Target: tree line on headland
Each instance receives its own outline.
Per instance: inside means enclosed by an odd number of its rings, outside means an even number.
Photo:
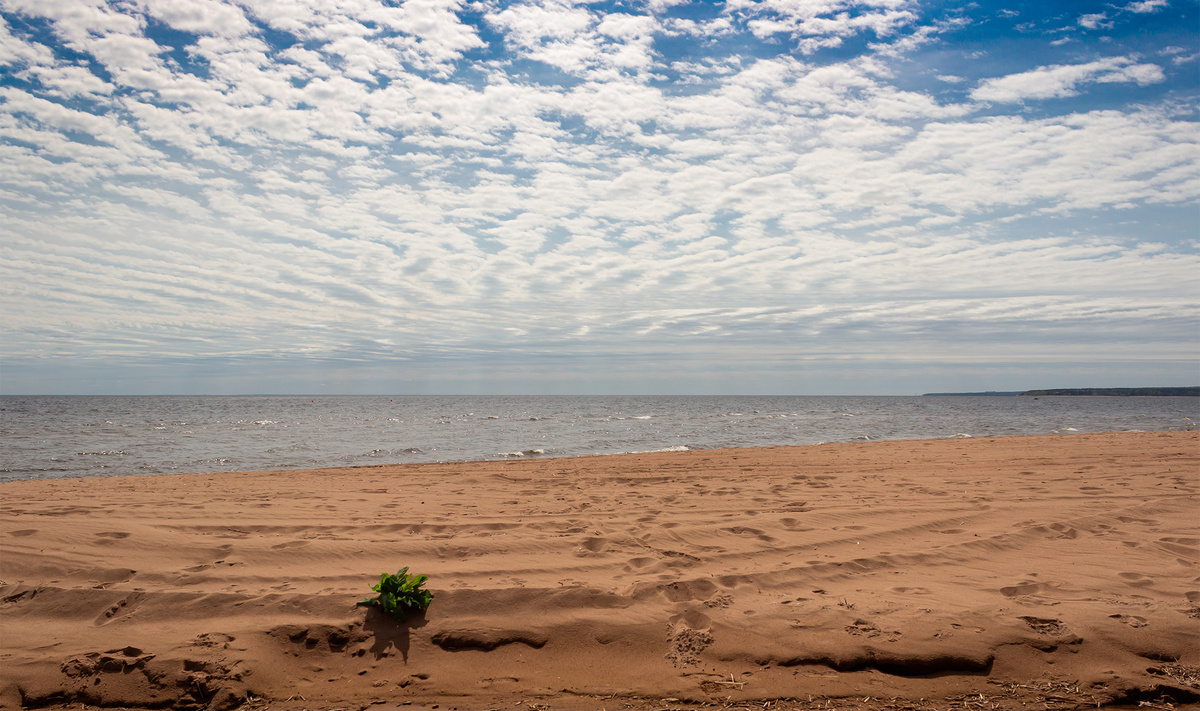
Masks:
[[[925,393],[924,396],[1175,396],[1196,397],[1200,396],[1200,386],[1185,386],[1183,387],[1151,387],[1129,388],[1070,388],[1018,391],[997,391],[950,393]]]

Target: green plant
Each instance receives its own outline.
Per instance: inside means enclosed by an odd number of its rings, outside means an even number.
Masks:
[[[386,573],[381,574],[379,583],[370,588],[380,594],[374,597],[368,597],[358,602],[359,606],[376,606],[399,622],[405,621],[408,611],[418,610],[423,611],[427,609],[433,598],[433,593],[420,587],[429,579],[424,575],[409,576],[405,566],[394,575]]]

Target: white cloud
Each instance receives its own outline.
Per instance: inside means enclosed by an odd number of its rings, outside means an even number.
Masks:
[[[953,18],[948,20],[940,21],[935,24],[921,26],[917,28],[910,34],[904,35],[889,43],[874,43],[868,46],[873,50],[888,56],[899,56],[916,50],[923,46],[936,40],[937,36],[945,32],[961,28],[970,23],[964,18]]]
[[[1122,8],[1125,11],[1136,13],[1153,13],[1169,5],[1170,0],[1141,0],[1130,3]]]
[[[1077,21],[1078,24],[1086,29],[1111,28],[1113,24],[1108,18],[1106,13],[1093,13],[1080,16]]]
[[[651,35],[656,31],[658,24],[652,17],[641,15],[633,15],[622,13],[613,13],[605,16],[597,28],[600,33],[614,38],[627,41],[637,39]]]
[[[844,38],[869,30],[881,38],[894,34],[917,19],[917,14],[906,8],[911,4],[906,0],[864,1],[848,0],[729,0],[726,4],[727,11],[752,17],[747,24],[754,36],[765,39],[777,34],[788,34],[798,39],[801,51],[811,53],[822,47],[838,46]]]
[[[506,33],[506,42],[523,56],[549,65],[571,74],[586,75],[598,80],[617,79],[626,73],[639,74],[646,78],[654,63],[652,45],[654,35],[663,29],[654,16],[622,13],[610,13],[601,17],[595,16],[586,8],[552,0],[541,4],[521,3],[489,14],[485,17],[490,24]]]
[[[181,31],[200,34],[210,34],[234,37],[244,35],[252,30],[252,26],[238,6],[214,0],[137,0],[146,13]]]
[[[114,92],[114,87],[86,68],[59,63],[54,66],[34,66],[15,75],[20,78],[36,81],[43,87],[47,95],[63,98],[97,98]]]
[[[1189,52],[1187,49],[1177,46],[1168,46],[1159,51],[1160,55],[1171,57],[1172,64],[1177,66],[1200,58],[1200,52],[1194,51]]]
[[[727,15],[709,20],[699,21],[682,18],[667,17],[663,19],[663,27],[665,32],[672,34],[682,34],[700,37],[710,40],[734,34],[735,30],[734,24]]]
[[[1153,64],[1139,64],[1131,57],[1111,57],[1084,64],[1040,67],[1035,70],[985,80],[971,92],[971,98],[980,101],[1007,102],[1076,96],[1080,85],[1091,83],[1135,83],[1145,85],[1163,81],[1164,77],[1161,68]]]
[[[53,53],[46,47],[38,43],[22,41],[13,36],[7,23],[0,15],[0,66],[10,66],[27,64],[54,65]]]
[[[544,40],[569,40],[589,30],[594,25],[594,19],[586,8],[574,7],[565,3],[547,3],[543,4],[521,3],[487,15],[488,22],[506,32],[506,39],[528,49],[540,46]]]
[[[461,21],[459,14],[464,6],[463,0],[407,0],[401,7],[392,27],[405,33],[394,41],[402,51],[407,60],[419,69],[432,69],[443,75],[450,73],[451,63],[463,57],[467,51],[481,48],[486,45],[473,27]]]

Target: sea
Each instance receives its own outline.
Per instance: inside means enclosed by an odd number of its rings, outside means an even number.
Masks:
[[[565,457],[619,453],[892,440],[1101,432],[1192,430],[1200,423],[1200,397],[908,396],[904,397],[707,396],[0,396],[0,481],[78,477],[337,467],[382,464]]]

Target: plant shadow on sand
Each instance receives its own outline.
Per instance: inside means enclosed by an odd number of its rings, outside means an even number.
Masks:
[[[399,622],[377,608],[371,607],[366,609],[366,615],[362,629],[373,637],[373,643],[369,650],[376,660],[389,656],[394,653],[389,649],[394,647],[407,664],[411,640],[411,631],[426,626],[428,622],[424,609],[411,611],[404,622]]]

